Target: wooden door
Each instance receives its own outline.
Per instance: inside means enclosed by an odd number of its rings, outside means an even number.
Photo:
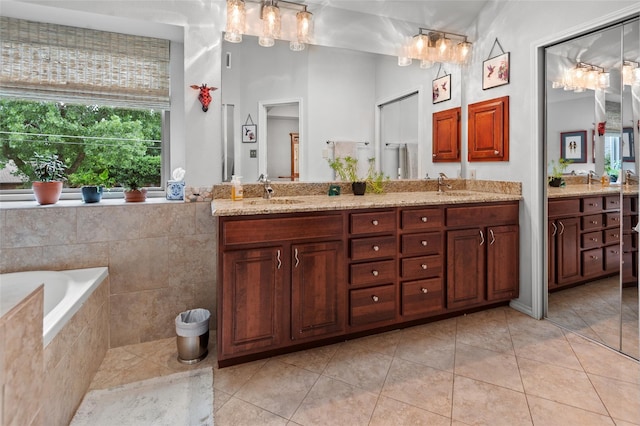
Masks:
[[[577,281],[581,278],[581,267],[579,242],[580,238],[580,223],[578,218],[563,218],[556,221],[558,229],[556,237],[557,238],[556,251],[556,277],[559,285],[571,283]]]
[[[292,246],[291,261],[292,274],[291,287],[292,294],[291,317],[291,339],[294,340],[344,331],[346,307],[345,276],[343,263],[344,257],[343,243],[339,241],[318,243],[298,244]]]
[[[434,113],[432,117],[433,123],[432,152],[432,162],[461,162],[460,147],[460,120],[461,108],[458,107],[447,110]]]
[[[503,226],[491,227],[487,229],[487,301],[508,300],[518,297],[519,291],[519,230],[517,225]]]
[[[221,295],[222,323],[219,328],[222,335],[219,341],[222,346],[220,353],[223,357],[259,352],[278,345],[282,341],[283,315],[283,308],[282,304],[285,299],[283,291],[283,253],[281,247],[265,248],[231,251],[222,254],[223,282],[219,284],[223,286]]]
[[[479,228],[468,229],[451,231],[447,232],[447,308],[452,309],[476,305],[484,301],[485,297],[485,246],[487,242],[485,232]]]
[[[291,153],[291,181],[299,181],[299,133],[297,132],[290,133]]]
[[[468,106],[468,161],[509,161],[509,96],[476,103]]]

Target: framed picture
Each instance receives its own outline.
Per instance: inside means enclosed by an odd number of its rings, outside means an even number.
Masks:
[[[634,141],[634,133],[632,127],[624,127],[622,135],[622,157],[624,162],[635,162]]]
[[[575,163],[586,163],[586,145],[587,131],[575,131],[571,132],[561,132],[561,154],[560,158]]]
[[[510,80],[510,53],[507,52],[486,60],[483,63],[482,78],[482,88],[484,90],[503,85],[508,84]]]
[[[433,80],[432,86],[433,104],[434,104],[449,100],[451,99],[451,73]]]
[[[242,142],[245,143],[255,143],[257,140],[257,125],[255,124],[246,124],[242,126]]]

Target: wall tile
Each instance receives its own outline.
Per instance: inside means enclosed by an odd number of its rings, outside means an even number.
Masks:
[[[168,244],[169,274],[171,286],[175,286],[185,282],[212,280],[215,276],[216,254],[216,240],[214,234],[201,234],[197,235],[174,238],[170,238]]]
[[[201,203],[194,203],[196,208],[196,233],[201,234],[211,234],[209,233],[217,234],[218,221],[218,217],[212,216],[211,208],[211,204],[206,202]]]
[[[78,242],[98,242],[136,239],[140,237],[140,229],[144,221],[144,206],[102,206],[77,208],[78,212]]]
[[[109,260],[109,243],[103,241],[102,243],[86,244],[74,244],[44,248],[45,254],[43,262],[47,261],[40,269],[62,270],[88,268],[103,266],[108,266]]]
[[[171,204],[156,205],[146,209],[145,215],[145,219],[140,228],[140,234],[141,238],[164,236],[190,235],[196,233],[195,220],[195,213],[196,203],[175,203]]]
[[[48,246],[66,244],[72,244],[76,242],[76,209],[70,208],[41,207],[39,208],[6,210],[6,225],[3,229],[2,248]]]
[[[49,264],[48,258],[43,255],[44,252],[51,253],[48,248],[42,247],[12,248],[4,248],[0,249],[0,273],[6,273],[26,271],[32,271],[42,269],[46,269],[45,265]]]
[[[119,241],[110,243],[109,257],[109,271],[112,295],[168,287],[169,283],[168,278],[169,266],[168,243],[166,237],[124,241]]]

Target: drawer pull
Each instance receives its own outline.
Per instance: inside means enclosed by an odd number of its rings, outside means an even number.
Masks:
[[[619,251],[615,250],[614,250],[609,251],[613,254],[619,254]]]
[[[425,223],[428,221],[428,218],[424,216],[422,218],[421,216],[421,220],[424,224]]]
[[[592,207],[598,207],[598,203],[589,203],[588,205]]]
[[[281,252],[278,248],[277,253],[277,269],[280,269],[282,265],[281,258]]]
[[[379,297],[375,295],[373,295],[372,298],[373,302],[377,302],[379,301]]]
[[[428,293],[428,289],[423,287],[422,289],[421,287],[421,291],[423,294],[427,294]]]
[[[590,241],[597,242],[598,240],[598,239],[594,237],[590,238],[592,240]]]
[[[424,270],[428,269],[427,268],[427,264],[423,264],[425,263],[421,264],[421,268]]]
[[[426,247],[428,244],[429,243],[425,240],[422,240],[421,243],[422,246]]]
[[[372,246],[373,251],[377,251],[376,252],[380,250],[378,249],[380,249],[378,245],[373,245],[375,246]]]
[[[619,221],[619,217],[612,217],[611,220],[614,221]]]
[[[592,224],[597,225],[598,223],[598,221],[597,220],[593,220],[589,222]]]
[[[482,246],[485,242],[484,234],[483,233],[481,229],[479,232],[480,233],[481,241],[479,245]]]
[[[373,219],[372,224],[375,226],[379,225],[379,221],[378,220],[374,220]]]
[[[614,238],[619,238],[619,234],[612,234],[611,236]]]
[[[379,271],[378,270],[374,270],[371,272],[373,276],[377,277],[379,275]]]
[[[598,260],[598,256],[593,255],[589,256],[592,258],[590,259],[597,260]]]

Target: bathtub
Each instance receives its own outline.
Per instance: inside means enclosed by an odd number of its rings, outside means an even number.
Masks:
[[[43,346],[46,347],[56,335],[80,308],[83,304],[108,275],[108,267],[91,268],[61,271],[35,271],[0,274],[0,297],[3,306],[0,310],[0,316],[10,309],[11,305],[16,304],[41,284],[44,284]]]

